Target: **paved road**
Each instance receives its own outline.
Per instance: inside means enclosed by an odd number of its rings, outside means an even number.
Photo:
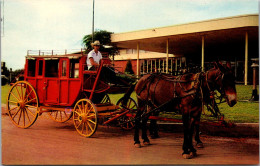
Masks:
[[[85,138],[80,136],[75,130],[71,120],[65,123],[58,123],[53,121],[43,114],[39,117],[34,125],[28,129],[20,129],[13,125],[8,116],[2,114],[2,164],[15,165],[15,164],[24,165],[22,164],[30,165],[39,164],[43,165],[50,164],[68,164],[72,165],[89,164],[97,164],[101,165],[108,164],[112,165],[119,164],[259,164],[259,138],[235,138],[215,137],[203,135],[201,140],[204,142],[205,148],[198,150],[198,157],[191,159],[183,159],[181,155],[182,151],[182,145],[183,137],[181,133],[160,133],[162,138],[151,140],[152,145],[138,149],[134,147],[132,137],[132,131],[122,131],[120,128],[114,127],[99,126],[99,127],[93,138]]]

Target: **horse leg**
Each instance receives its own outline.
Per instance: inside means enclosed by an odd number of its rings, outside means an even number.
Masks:
[[[134,129],[135,127],[134,138],[134,143],[135,147],[140,148],[141,146],[139,138],[139,130],[141,127],[141,116],[144,111],[145,107],[145,103],[142,100],[138,99],[138,103],[139,109],[137,111],[135,119],[135,125]]]
[[[136,116],[135,121],[135,125],[134,129],[135,127],[134,138],[134,143],[135,147],[140,148],[141,146],[139,138],[139,131],[141,124],[141,120],[139,119],[141,115],[141,111],[139,110],[138,109]]]
[[[204,147],[202,141],[200,139],[200,134],[199,125],[199,121],[195,122],[195,131],[196,129],[195,135],[196,147],[199,148],[203,148]]]
[[[159,138],[158,131],[158,129],[157,120],[152,119],[150,122],[149,131],[152,139]],[[160,114],[158,113],[157,113],[153,116],[157,116]]]
[[[184,114],[182,116],[183,124],[184,140],[183,145],[182,147],[183,151],[182,155],[184,159],[190,159],[191,157],[189,149],[189,116],[188,116]]]
[[[145,117],[142,121],[142,134],[143,144],[146,145],[150,145],[150,141],[147,135],[147,126],[148,116],[146,119]]]
[[[151,120],[150,123],[149,129],[150,135],[152,139],[159,138],[158,131],[158,129],[157,120]]]
[[[190,154],[191,158],[196,156],[197,154],[196,155],[196,150],[193,146],[193,136],[195,123],[195,119],[193,118],[190,119],[189,134],[189,140],[188,144],[190,152]]]

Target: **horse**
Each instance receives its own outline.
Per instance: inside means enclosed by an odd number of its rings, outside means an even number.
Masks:
[[[159,111],[166,110],[178,110],[182,113],[182,118],[184,131],[183,151],[182,155],[184,159],[194,158],[197,155],[196,150],[193,145],[193,138],[194,126],[196,130],[195,140],[198,145],[203,145],[199,137],[199,122],[202,111],[203,103],[207,103],[211,102],[212,97],[214,90],[218,90],[225,99],[229,106],[232,107],[237,103],[237,97],[235,85],[235,78],[232,72],[230,63],[227,63],[226,68],[219,62],[215,62],[214,67],[206,72],[202,72],[193,74],[191,73],[177,76],[173,76],[164,74],[148,74],[143,76],[136,84],[134,89],[136,92],[138,103],[138,108],[135,119],[134,146],[140,148],[141,146],[139,138],[139,129],[142,129],[142,137],[144,146],[150,145],[150,141],[147,136],[147,122],[151,114],[158,114]]]

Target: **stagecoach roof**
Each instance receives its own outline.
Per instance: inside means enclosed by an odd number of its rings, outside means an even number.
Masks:
[[[207,46],[213,46],[217,43],[225,44],[241,42],[244,43],[245,37],[245,32],[248,32],[249,37],[250,41],[258,41],[259,14],[252,14],[248,15],[244,15],[214,19],[190,23],[156,28],[142,30],[122,33],[116,33],[111,35],[111,41],[116,44],[118,48],[124,48],[137,49],[137,43],[139,43],[139,49],[153,52],[157,52],[166,53],[166,44],[169,39],[169,54],[173,54],[182,55],[191,53],[197,50],[201,50],[201,44],[202,36],[206,37],[205,38],[205,42]]]

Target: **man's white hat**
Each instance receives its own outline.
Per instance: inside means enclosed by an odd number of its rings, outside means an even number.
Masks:
[[[91,43],[92,48],[94,46],[100,46],[101,45],[99,41],[97,40],[93,43]]]

